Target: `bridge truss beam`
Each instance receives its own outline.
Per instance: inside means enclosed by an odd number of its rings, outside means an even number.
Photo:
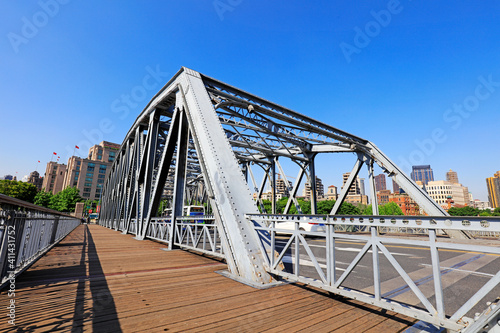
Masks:
[[[256,233],[245,218],[245,214],[271,213],[276,213],[276,189],[278,172],[284,179],[289,196],[285,213],[294,205],[300,213],[297,192],[305,175],[311,186],[312,212],[316,212],[315,169],[315,157],[319,154],[351,153],[357,157],[355,166],[331,213],[335,214],[345,199],[349,188],[363,164],[368,165],[371,185],[373,181],[373,167],[375,163],[430,215],[445,216],[446,212],[371,142],[236,88],[187,68],[183,67],[153,98],[136,120],[127,134],[103,188],[100,224],[118,230],[135,233],[137,239],[144,239],[151,228],[151,219],[164,213],[159,208],[163,200],[170,203],[173,213],[169,248],[173,248],[176,217],[181,216],[188,202],[202,204],[214,214],[230,273],[251,284],[266,284],[274,280],[263,267],[265,255],[259,244],[272,241],[268,233]],[[288,160],[298,165],[300,169],[294,185],[290,185],[281,164],[281,160]],[[273,208],[267,213],[260,198],[268,179],[271,187]],[[264,169],[264,178],[258,189],[252,169],[256,164]],[[254,199],[248,183],[249,174],[259,195]],[[193,193],[204,193],[193,198]],[[376,197],[372,188],[372,197]]]

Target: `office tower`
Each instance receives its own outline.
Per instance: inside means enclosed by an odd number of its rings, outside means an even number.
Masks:
[[[420,165],[418,166],[412,166],[412,172],[411,177],[416,183],[416,181],[420,181],[425,185],[427,185],[429,181],[434,181],[433,172],[430,166],[431,165]]]
[[[393,193],[397,194],[400,193],[400,187],[393,179],[392,181],[393,189]]]
[[[375,183],[375,190],[376,192],[386,190],[386,179],[385,174],[380,174],[374,177]]]
[[[497,171],[494,175],[493,177],[490,177],[485,180],[487,184],[489,201],[492,208],[495,208],[500,207],[500,171]]]
[[[34,171],[30,173],[30,174],[27,182],[32,184],[36,186],[38,191],[42,189],[43,181],[43,177],[40,177],[39,173],[36,171]]]
[[[64,164],[60,164],[52,161],[47,163],[45,175],[43,181],[42,187],[44,188],[45,192],[49,192],[53,194],[57,194],[59,192],[63,190],[64,178],[66,174],[67,166]]]
[[[454,184],[458,184],[459,183],[458,178],[457,172],[453,171],[450,169],[446,174],[446,180],[449,182]]]
[[[316,176],[316,194],[318,199],[319,199],[323,198],[324,194],[324,186],[321,179]],[[305,198],[310,198],[311,196],[311,186],[309,182],[309,181],[305,183],[305,187],[303,191],[303,196],[307,197]]]
[[[73,156],[69,158],[67,172],[64,179],[64,188],[75,187],[79,189],[81,195],[84,199],[99,200],[106,176],[109,174],[112,164],[121,145],[105,141],[102,141],[100,144],[92,146],[89,150],[88,158],[84,158]]]

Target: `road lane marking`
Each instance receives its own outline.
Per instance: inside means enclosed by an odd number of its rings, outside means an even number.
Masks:
[[[314,263],[311,261],[300,258],[300,265],[315,267]],[[289,256],[284,256],[282,260],[285,263],[289,263],[294,264],[295,260],[295,257]],[[327,266],[326,264],[318,263],[321,269],[322,268],[327,268]],[[336,267],[337,270],[343,271],[347,270],[342,268]]]
[[[490,256],[495,256],[500,257],[500,254],[478,252],[463,250],[443,249],[439,248],[439,251],[446,252],[463,253],[478,254],[482,254]],[[429,251],[429,247],[412,246],[392,245],[384,243],[384,241],[382,238],[381,243],[387,247],[398,248],[411,249]],[[355,245],[359,244],[361,246],[367,243],[364,241],[340,241],[336,240],[335,243],[338,244],[346,244]],[[307,243],[310,246],[312,246],[324,248],[324,246],[312,244]],[[325,242],[324,238],[319,240],[313,240],[319,242]],[[286,244],[286,240],[285,242],[281,244]]]
[[[468,270],[464,270],[451,267],[441,267],[443,266],[439,267],[443,270],[452,270],[454,271],[466,273],[474,275],[484,276],[491,277],[496,276],[493,274],[485,273],[481,272],[477,272]],[[432,267],[432,265],[428,264],[420,264],[421,266],[425,266]]]
[[[448,269],[440,270],[442,276],[452,271],[456,268],[461,267],[480,258],[484,257],[484,254],[480,254],[466,260],[460,261],[462,262],[457,263]],[[392,290],[383,294],[382,297],[391,299],[412,289],[406,284],[398,288]],[[433,274],[431,274],[412,282],[417,286],[421,285],[433,280]]]

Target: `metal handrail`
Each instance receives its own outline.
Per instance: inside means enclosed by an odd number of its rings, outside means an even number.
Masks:
[[[225,258],[219,232],[215,223],[215,217],[212,215],[201,215],[197,216],[176,216],[175,235],[171,239],[172,229],[172,217],[156,217],[152,218],[144,238],[167,243],[173,238],[173,244],[183,249],[187,249],[221,258]],[[136,219],[132,219],[127,233],[136,234],[137,223]],[[124,223],[120,223],[117,230],[125,232],[125,228]]]
[[[30,203],[3,195],[0,195],[0,289],[15,280],[18,275],[29,267],[45,253],[72,231],[81,223],[80,219],[47,208],[34,205]]]
[[[448,249],[479,252],[500,255],[500,248],[491,246],[478,246],[469,244],[438,241],[436,237],[438,230],[456,230],[500,232],[500,218],[468,217],[459,217],[357,216],[299,215],[268,215],[250,214],[246,217],[257,233],[271,233],[271,244],[261,243],[261,251],[267,255],[266,262],[268,272],[291,281],[306,283],[346,297],[352,298],[453,330],[463,330],[472,325],[474,320],[464,317],[476,304],[500,283],[500,270],[454,313],[447,316],[445,312],[445,297],[441,281],[441,272],[438,249]],[[411,245],[423,246],[429,249],[431,255],[432,277],[434,283],[435,307],[427,298],[387,248],[386,244]],[[412,290],[423,307],[421,308],[384,297],[381,292],[379,252],[387,259],[407,285]],[[345,286],[344,282],[361,260],[371,250],[372,254],[373,284],[373,292],[354,290]],[[339,239],[358,241],[365,243],[363,248],[340,277],[336,277],[335,241]],[[386,236],[380,236],[377,229],[381,227],[420,228],[426,231],[427,240],[417,239],[404,239]],[[321,267],[305,236],[315,236],[325,239],[326,259],[326,267]],[[316,277],[306,276],[300,271],[301,259],[300,248],[315,269]],[[279,267],[284,264],[283,258],[286,252],[294,250],[293,273],[286,272]],[[334,229],[339,226],[352,226],[356,228],[368,228],[369,233],[339,233]],[[281,250],[276,247],[276,233],[287,233],[291,235],[286,244]],[[306,223],[321,224],[324,231],[309,232],[301,230],[301,225]],[[279,227],[282,222],[294,222],[295,230],[287,230]],[[492,315],[490,310],[485,316]]]

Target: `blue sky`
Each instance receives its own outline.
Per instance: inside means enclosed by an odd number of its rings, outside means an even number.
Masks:
[[[55,151],[65,163],[76,145],[80,145],[79,156],[86,156],[88,147],[101,139],[120,143],[138,114],[160,87],[182,66],[186,66],[372,141],[393,160],[405,168],[412,164],[431,164],[436,179],[444,179],[449,168],[458,172],[459,179],[478,199],[487,200],[485,179],[500,169],[499,139],[500,99],[500,3],[495,1],[374,1],[358,3],[351,1],[253,1],[245,0],[187,1],[108,1],[42,0],[38,2],[4,1],[0,5],[3,18],[0,22],[0,109],[2,120],[0,147],[0,177],[10,173],[20,178],[37,168],[42,172]],[[341,176],[331,173],[332,165],[343,172],[351,171],[352,162],[326,159],[318,165],[318,175],[328,185],[341,186]],[[123,95],[136,96],[127,105]]]

